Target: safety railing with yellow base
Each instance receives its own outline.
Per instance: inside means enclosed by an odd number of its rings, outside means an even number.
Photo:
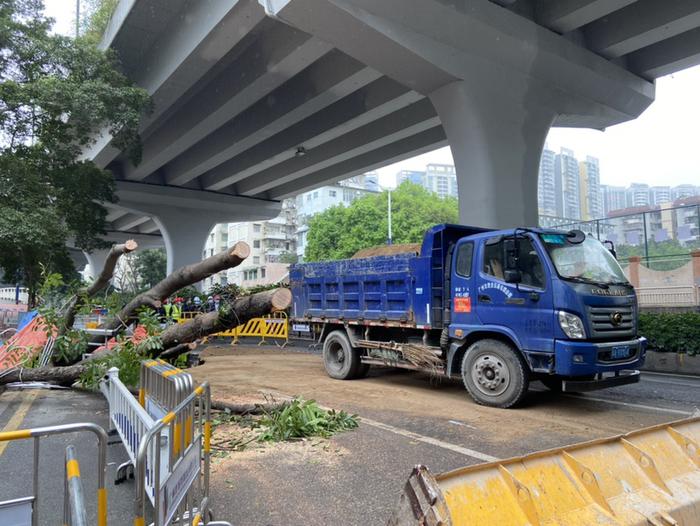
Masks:
[[[700,418],[692,418],[635,431],[624,435],[536,453],[512,459],[467,467],[434,476],[424,466],[417,466],[406,484],[398,507],[389,522],[389,526],[428,524],[441,524],[445,526],[575,526],[582,525],[631,526],[694,526],[700,524]]]
[[[245,323],[226,331],[222,331],[214,334],[215,337],[228,337],[232,338],[231,345],[238,344],[241,337],[260,337],[259,345],[267,344],[266,340],[274,340],[277,345],[284,348],[288,343],[289,339],[289,325],[287,314],[282,311],[278,311],[266,316],[253,318],[249,320]],[[179,323],[185,323],[200,313],[187,312],[189,313],[183,313],[183,318],[177,321]]]
[[[39,488],[40,464],[39,466],[40,439],[45,437],[86,431],[94,434],[98,441],[98,467],[97,510],[97,526],[107,526],[107,496],[105,484],[106,474],[106,460],[107,434],[100,426],[90,423],[76,423],[13,431],[0,433],[0,442],[30,439],[34,440],[32,479],[32,495],[0,503],[0,525],[35,526],[46,523],[46,520],[39,521],[38,505],[40,501]],[[87,526],[84,496],[80,479],[80,472],[73,447],[69,446],[66,453],[66,468],[64,506],[64,523],[71,526]]]

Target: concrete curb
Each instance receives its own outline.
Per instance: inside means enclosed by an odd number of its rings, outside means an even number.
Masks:
[[[700,356],[696,355],[692,356],[682,353],[665,352],[647,351],[646,356],[645,364],[642,368],[643,371],[671,373],[695,375],[700,375]]]

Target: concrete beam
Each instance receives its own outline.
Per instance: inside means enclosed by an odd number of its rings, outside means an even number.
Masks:
[[[379,119],[308,151],[304,156],[294,158],[256,174],[235,185],[234,191],[241,195],[262,195],[266,192],[277,192],[276,187],[286,183],[298,180],[361,154],[414,135],[420,132],[441,125],[430,100],[423,99],[407,107]]]
[[[376,169],[445,146],[447,141],[444,131],[440,125],[395,142],[364,153],[318,171],[307,177],[286,183],[274,188],[269,194],[277,199],[284,199],[326,184],[338,181]]]
[[[122,218],[116,221],[112,222],[111,229],[118,231],[128,231],[136,227],[149,221],[150,217],[131,213]]]
[[[129,212],[116,206],[112,207],[109,203],[104,205],[108,212],[108,213],[105,219],[106,223],[110,223],[114,221],[127,214]]]
[[[260,218],[275,217],[279,212],[282,204],[277,201],[238,196],[224,193],[189,189],[176,187],[125,181],[117,181],[116,185],[120,206],[137,214],[155,217],[161,212],[177,208],[182,212],[181,221],[186,222],[196,216],[206,216],[210,218],[212,223],[242,221]]]
[[[537,22],[542,25],[560,33],[570,32],[627,6],[638,0],[536,0],[535,5]]]
[[[149,234],[108,230],[104,240],[114,244],[124,243],[126,240],[133,239],[138,243],[138,249],[163,248],[164,244],[163,237],[159,234]]]
[[[366,124],[407,106],[423,97],[386,77],[384,77],[355,92],[262,142],[238,156],[218,166],[201,177],[201,184],[205,189],[220,190],[280,163],[290,160],[296,156],[297,147],[303,146],[306,151],[311,151],[320,145],[343,135]]]
[[[153,219],[149,219],[149,221],[141,225],[138,229],[139,233],[146,234],[152,234],[157,233],[157,235],[160,235],[158,226]]]
[[[331,51],[306,69],[254,104],[245,111],[169,164],[163,170],[168,184],[182,185],[283,130],[379,78],[380,74],[338,51]]]
[[[700,3],[696,0],[639,0],[632,4],[588,25],[584,30],[586,41],[592,50],[608,58],[616,58],[657,43],[700,26]]]
[[[531,93],[547,91],[558,96],[552,103],[555,113],[572,114],[570,103],[595,105],[596,127],[604,127],[637,117],[654,100],[654,85],[571,41],[530,20],[487,1],[451,2],[428,0],[412,3],[409,10],[401,0],[277,0],[266,5],[269,13],[294,26],[327,40],[346,53],[416,90],[426,95],[458,79],[493,83],[494,88],[506,83],[520,88],[529,86]]]
[[[122,0],[112,19],[105,43],[116,43],[120,34],[124,34],[126,39],[134,39],[133,35],[150,31],[160,35],[153,48],[139,55],[133,62],[125,65],[135,83],[147,90],[154,102],[153,112],[143,120],[141,130],[145,134],[153,123],[160,117],[264,19],[264,12],[254,0],[202,0],[195,2],[184,2],[188,11],[166,27],[158,16],[158,10],[150,11],[149,3],[130,0]],[[104,130],[99,135],[95,144],[84,153],[85,158],[93,159],[103,169],[120,154],[111,145],[111,136]],[[144,8],[146,16],[136,11],[139,7]]]
[[[700,28],[697,28],[626,55],[626,59],[628,68],[643,77],[653,79],[679,71],[700,64]]]
[[[130,180],[141,180],[214,131],[278,87],[287,80],[316,61],[330,50],[330,46],[292,28],[268,21],[268,29],[240,50],[240,56],[206,85],[189,96],[189,102],[167,118],[143,143],[143,158],[137,167],[125,162],[124,177]],[[183,184],[180,180],[171,184]]]

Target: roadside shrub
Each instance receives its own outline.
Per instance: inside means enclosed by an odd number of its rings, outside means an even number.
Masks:
[[[304,400],[300,398],[296,398],[290,402],[285,404],[278,408],[267,411],[263,414],[258,423],[261,428],[261,432],[258,438],[261,441],[280,441],[315,436],[328,437],[336,433],[344,431],[358,427],[358,420],[356,415],[350,415],[342,411],[337,412],[333,410],[327,411],[323,409],[313,400]]]
[[[649,351],[685,353],[689,355],[700,354],[700,312],[686,312],[684,313],[641,313],[639,317],[639,333],[649,340]]]

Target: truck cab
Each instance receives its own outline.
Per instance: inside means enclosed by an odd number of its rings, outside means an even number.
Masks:
[[[365,258],[294,265],[289,271],[293,298],[292,323],[313,332],[323,344],[324,362],[328,375],[342,380],[363,377],[370,366],[402,367],[461,379],[473,400],[484,405],[507,408],[522,402],[531,381],[538,380],[554,391],[577,392],[617,386],[637,382],[645,354],[646,340],[637,334],[637,297],[610,249],[583,232],[525,228],[495,231],[469,226],[441,224],[427,230],[419,252],[397,253]]]
[[[449,372],[458,369],[471,395],[490,405],[508,404],[513,399],[522,397],[526,382],[519,381],[518,376],[525,375],[530,379],[539,379],[549,388],[566,391],[583,391],[632,383],[639,380],[638,368],[643,364],[646,340],[637,336],[637,302],[634,290],[611,252],[599,241],[578,231],[566,232],[537,229],[516,229],[511,231],[487,232],[460,239],[453,248],[450,290],[453,296],[447,329],[450,342],[447,357]]]

